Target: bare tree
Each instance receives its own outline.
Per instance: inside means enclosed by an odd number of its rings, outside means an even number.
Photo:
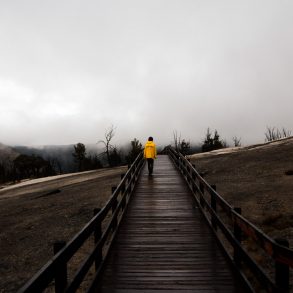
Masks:
[[[267,130],[265,134],[266,138],[265,141],[269,141],[268,142],[276,140],[283,138],[290,137],[291,135],[291,131],[287,130],[283,127],[281,132],[278,128],[272,127],[268,127],[267,125]]]
[[[174,129],[173,134],[174,146],[176,151],[179,151],[179,148],[181,144],[181,132],[179,135],[176,129],[175,131]]]
[[[112,124],[111,127],[108,128],[105,133],[105,140],[101,140],[97,143],[101,143],[104,144],[104,149],[105,149],[104,153],[106,154],[107,158],[107,160],[110,167],[111,165],[111,152],[114,148],[114,147],[111,143],[111,141],[113,138],[115,134],[115,129],[116,129]]]
[[[232,139],[235,147],[240,147],[241,145],[241,138],[239,138],[236,136],[235,135]]]
[[[292,135],[291,131],[287,130],[283,127],[282,129],[282,133],[284,138],[289,137]]]

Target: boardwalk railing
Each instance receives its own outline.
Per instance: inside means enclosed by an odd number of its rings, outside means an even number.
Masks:
[[[43,292],[54,280],[55,292],[74,292],[78,289],[92,267],[95,267],[94,277],[87,283],[90,283],[86,291],[84,288],[82,292],[93,292],[100,272],[102,269],[113,239],[114,239],[116,232],[126,208],[135,185],[137,181],[144,162],[142,153],[140,153],[125,175],[121,175],[122,179],[119,185],[112,190],[112,196],[103,208],[95,210],[95,215],[75,237],[67,243],[56,243],[54,249],[56,254],[38,273],[21,288],[18,292]],[[92,236],[94,244],[92,250],[83,261],[79,268],[73,273],[73,277],[68,282],[67,266],[68,262],[76,255],[84,244]]]
[[[240,208],[234,208],[216,192],[216,187],[209,185],[197,171],[194,166],[181,154],[172,148],[168,148],[169,155],[175,164],[181,172],[193,193],[200,209],[217,237],[218,241],[225,251],[235,268],[241,275],[247,283],[251,291],[264,292],[290,292],[290,287],[289,283],[290,275],[290,271],[293,267],[293,250],[288,249],[288,242],[283,239],[277,239],[273,240],[258,228],[242,216]]]

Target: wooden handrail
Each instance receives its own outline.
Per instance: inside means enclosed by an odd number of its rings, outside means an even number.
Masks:
[[[239,265],[231,255],[219,237],[215,226],[218,226],[225,237],[235,250],[236,248],[239,257],[240,254],[241,261],[245,262],[250,269],[254,272],[259,281],[268,292],[287,292],[289,289],[289,279],[285,286],[276,282],[271,280],[267,274],[263,270],[253,259],[240,242],[236,238],[230,228],[237,226],[240,232],[251,239],[259,247],[273,260],[289,270],[289,268],[293,269],[293,250],[278,243],[241,215],[218,193],[208,183],[199,173],[194,167],[183,155],[170,147],[168,149],[168,153],[175,165],[179,168],[191,190],[201,210],[224,248],[237,268],[243,273]],[[212,206],[205,196],[205,192],[215,199],[216,204],[220,206],[230,222],[230,227],[225,224],[222,220],[221,217]]]
[[[121,214],[118,226],[125,211],[126,206],[128,202],[141,170],[144,164],[143,155],[141,152],[121,180],[119,184],[103,208],[85,225],[83,229],[79,232],[50,260],[18,291],[19,293],[40,292],[44,290],[56,277],[57,268],[65,266],[66,267],[69,261],[84,243],[95,231],[96,227],[101,227],[101,223],[103,222],[110,211],[112,211],[112,214],[103,233],[92,251],[82,264],[69,284],[64,288],[58,291],[63,292],[75,292],[88,272],[90,268],[97,259],[97,256],[101,257],[101,253],[108,238],[112,235],[110,242],[112,242],[117,231],[117,226],[113,224],[121,211]],[[103,255],[100,264],[96,264],[96,269],[98,273],[100,271],[108,252],[107,250]],[[121,194],[118,204],[117,203],[118,196]]]

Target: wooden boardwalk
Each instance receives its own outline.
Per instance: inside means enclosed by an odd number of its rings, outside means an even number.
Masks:
[[[159,156],[155,162],[154,175],[149,177],[145,166],[126,214],[122,222],[100,280],[101,287],[96,292],[143,292],[150,293],[158,292],[162,293],[169,292],[246,292],[242,288],[242,283],[233,272],[222,251],[218,246],[215,238],[197,207],[185,182],[173,165],[168,156]]]

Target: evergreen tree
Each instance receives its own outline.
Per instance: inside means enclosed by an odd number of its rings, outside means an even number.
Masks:
[[[83,167],[83,164],[86,157],[86,150],[85,145],[81,143],[76,143],[78,144],[74,145],[74,153],[72,153],[74,159],[78,166],[78,170],[79,172],[82,171]]]
[[[131,141],[131,148],[128,154],[125,158],[128,164],[132,164],[138,155],[142,150],[142,145],[135,137],[134,140]]]
[[[50,162],[44,159],[40,156],[30,155],[32,156],[21,154],[13,161],[14,165],[13,167],[16,179],[20,179],[33,177],[35,178],[48,176],[53,175],[55,175],[55,172]]]
[[[111,164],[111,167],[113,167],[121,165],[122,161],[120,153],[118,151],[117,147],[114,147],[110,153],[109,156]]]
[[[226,143],[220,139],[220,136],[217,130],[214,131],[214,135],[212,138],[212,133],[211,133],[209,128],[208,127],[207,131],[202,148],[202,152],[208,152],[213,150],[220,149],[226,147]]]
[[[185,139],[183,139],[180,144],[180,152],[184,155],[188,155],[190,152],[190,142],[185,141]]]
[[[102,163],[101,162],[98,158],[96,154],[95,156],[91,156],[85,157],[83,164],[83,167],[84,171],[93,170],[98,169],[103,167]]]

